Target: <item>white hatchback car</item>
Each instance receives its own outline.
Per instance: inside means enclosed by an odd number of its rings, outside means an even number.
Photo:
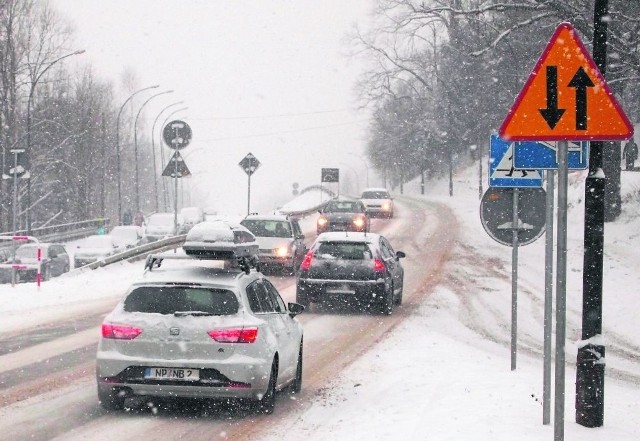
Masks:
[[[394,206],[392,198],[386,188],[368,188],[363,191],[360,199],[365,206],[367,214],[371,217],[380,216],[392,218],[394,213]]]
[[[161,268],[146,271],[143,279],[132,285],[118,305],[104,320],[97,355],[97,385],[100,404],[108,410],[123,409],[127,397],[139,396],[205,398],[238,398],[254,400],[260,412],[271,413],[274,407],[276,391],[289,386],[293,392],[300,392],[302,381],[303,330],[295,316],[305,308],[296,303],[285,304],[274,286],[259,272],[251,270],[213,268],[208,260],[187,262],[169,262]]]

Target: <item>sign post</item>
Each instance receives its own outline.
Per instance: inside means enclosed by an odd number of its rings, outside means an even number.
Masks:
[[[564,440],[565,352],[566,326],[566,276],[568,141],[625,140],[633,135],[633,127],[615,99],[604,78],[571,24],[562,22],[555,31],[500,128],[499,133],[502,138],[513,141],[559,141],[557,149],[558,177],[558,214],[556,299],[556,343],[554,440]],[[583,340],[591,339],[601,333],[601,298],[604,184],[589,188],[589,179],[601,176],[601,149],[596,141],[593,146],[597,153],[592,152],[590,173],[585,190],[585,249],[583,293]],[[579,351],[576,388],[576,421],[590,427],[602,426],[603,376],[597,373],[604,372],[604,345],[586,341],[586,351],[595,354],[584,364]],[[595,35],[603,34],[606,39],[606,0],[599,7],[596,1]],[[588,381],[582,381],[581,371],[593,370]],[[599,49],[594,42],[594,51],[606,51],[604,41]],[[593,319],[598,325],[588,330],[587,326]],[[604,68],[606,56],[600,59],[600,67]],[[587,259],[600,254],[594,263]],[[597,279],[588,284],[588,277]],[[592,310],[592,300],[596,305]],[[603,192],[597,190],[601,186]]]
[[[163,129],[163,139],[169,148],[176,150],[172,158],[163,172],[161,176],[172,176],[174,179],[174,235],[178,234],[178,223],[177,219],[178,213],[178,178],[191,174],[178,151],[185,148],[190,144],[192,133],[190,126],[183,121],[175,120],[168,123]]]
[[[250,214],[251,182],[251,177],[254,172],[258,169],[261,164],[259,160],[251,153],[249,153],[237,164],[244,170],[248,177],[248,186],[247,209],[247,215]]]

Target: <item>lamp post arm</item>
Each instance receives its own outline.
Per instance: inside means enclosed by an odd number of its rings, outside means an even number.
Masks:
[[[173,89],[155,94],[150,97],[143,103],[138,112],[134,121],[134,143],[135,177],[136,201],[136,212],[140,212],[139,175],[138,156],[137,133],[137,123],[140,115],[145,107],[150,101],[159,96],[170,93],[173,93]]]
[[[154,85],[152,86],[146,87],[132,93],[125,101],[120,108],[117,116],[116,125],[116,169],[117,183],[118,205],[118,222],[121,222],[122,218],[122,208],[121,185],[121,166],[119,138],[119,123],[121,114],[126,105],[133,97],[142,92],[151,89],[158,88],[160,85]]]

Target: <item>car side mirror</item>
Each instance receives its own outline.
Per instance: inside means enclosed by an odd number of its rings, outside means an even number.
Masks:
[[[293,318],[297,315],[303,312],[305,308],[303,305],[297,303],[290,302],[288,305],[289,315]]]
[[[402,251],[397,251],[396,254],[396,258],[398,259],[407,257],[406,256],[406,254]]]
[[[58,257],[58,253],[54,251],[50,251],[49,254],[49,258],[54,258]]]
[[[298,239],[304,240],[305,239],[305,235],[304,234],[300,234],[295,237]]]

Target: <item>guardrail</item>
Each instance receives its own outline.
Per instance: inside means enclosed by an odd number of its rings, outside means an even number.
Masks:
[[[102,267],[111,264],[123,261],[133,262],[144,258],[148,255],[154,252],[160,252],[174,249],[182,245],[185,241],[187,235],[179,235],[162,239],[127,250],[73,270],[68,274],[77,274]]]
[[[73,240],[95,234],[97,234],[99,228],[109,229],[110,222],[110,218],[101,219],[99,218],[77,222],[34,228],[31,230],[30,235],[36,237],[42,242],[46,242],[50,241],[59,242]],[[18,230],[15,235],[27,235],[27,230]],[[13,236],[15,232],[5,232],[0,234]]]

